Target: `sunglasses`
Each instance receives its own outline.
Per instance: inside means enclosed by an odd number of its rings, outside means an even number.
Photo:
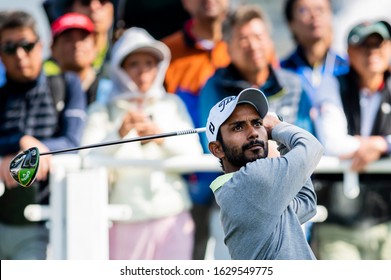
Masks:
[[[8,55],[15,55],[18,49],[21,48],[27,53],[30,53],[34,48],[37,43],[38,43],[39,39],[37,39],[37,40],[33,42],[23,41],[18,42],[14,43],[15,42],[8,42],[4,44],[0,45],[0,51],[5,54]]]
[[[90,4],[93,0],[79,0],[80,3],[84,6],[89,6]],[[109,2],[111,0],[99,0],[100,4],[103,5]]]

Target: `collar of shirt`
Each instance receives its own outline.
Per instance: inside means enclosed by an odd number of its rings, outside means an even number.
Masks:
[[[186,44],[197,49],[210,51],[214,48],[216,44],[213,41],[205,39],[197,39],[194,34],[192,30],[194,24],[194,20],[193,19],[189,19],[189,20],[185,22],[183,30]]]

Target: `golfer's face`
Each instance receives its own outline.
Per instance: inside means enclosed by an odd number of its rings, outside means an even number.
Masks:
[[[221,131],[221,135],[223,140],[222,144],[226,159],[230,164],[238,168],[243,167],[246,163],[254,161],[258,159],[267,157],[268,151],[268,138],[266,129],[262,126],[262,120],[259,115],[259,114],[253,106],[248,104],[239,104],[234,111],[224,124],[220,127]]]

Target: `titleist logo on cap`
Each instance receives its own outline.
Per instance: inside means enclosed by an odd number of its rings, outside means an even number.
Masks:
[[[223,112],[227,104],[228,104],[236,99],[236,96],[232,96],[228,97],[224,99],[220,102],[218,106],[219,108],[221,107],[220,113],[221,112]]]
[[[220,108],[219,112],[223,112],[225,109],[227,104],[228,104],[236,99],[236,96],[230,96],[225,98],[218,104],[218,108]],[[212,135],[213,134],[214,136],[216,128],[214,124],[211,122],[210,121],[208,128]]]

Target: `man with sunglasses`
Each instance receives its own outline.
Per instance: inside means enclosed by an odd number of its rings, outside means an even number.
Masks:
[[[48,231],[43,223],[31,222],[24,217],[24,208],[30,204],[47,204],[49,199],[48,178],[51,157],[41,157],[36,183],[29,188],[25,189],[17,185],[10,176],[9,165],[12,158],[19,152],[34,146],[42,152],[79,146],[84,124],[86,101],[79,80],[74,74],[68,73],[64,74],[66,98],[64,104],[54,104],[54,98],[55,92],[51,92],[50,80],[42,73],[42,45],[39,39],[34,18],[28,13],[21,11],[14,11],[6,14],[0,26],[0,56],[6,71],[6,82],[0,89],[0,181],[4,181],[5,189],[0,199],[0,259],[45,259],[48,240]],[[61,114],[57,110],[56,105],[62,105]]]

